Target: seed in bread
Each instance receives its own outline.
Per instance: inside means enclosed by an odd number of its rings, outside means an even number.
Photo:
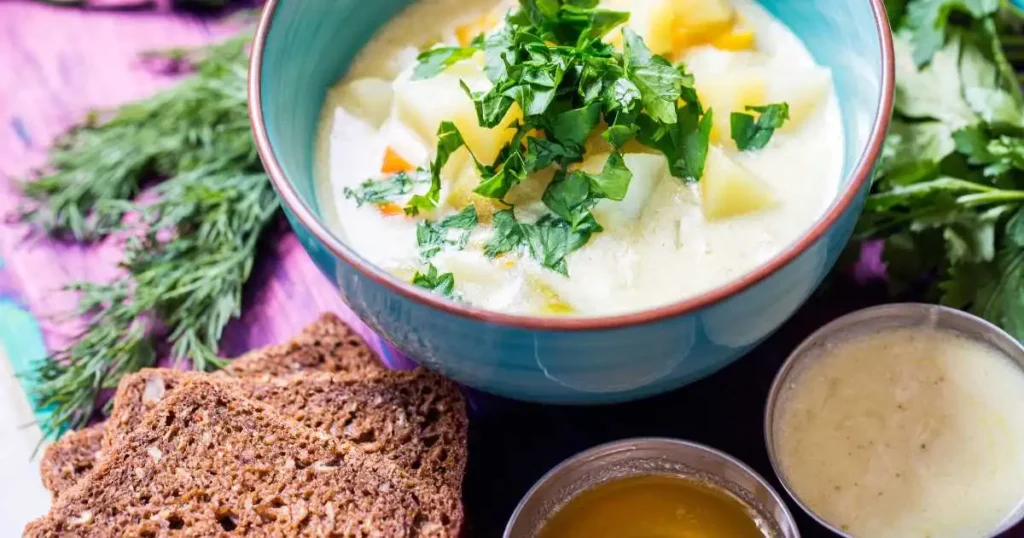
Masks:
[[[162,400],[118,447],[107,453],[95,469],[57,499],[48,515],[28,525],[25,537],[49,537],[162,536],[166,535],[211,536],[230,532],[253,537],[303,535],[417,537],[456,536],[462,521],[461,506],[452,506],[447,499],[378,458],[347,449],[328,436],[285,418],[268,406],[251,400],[211,376],[190,373],[183,383]]]
[[[40,468],[43,484],[52,494],[55,499],[61,492],[75,484],[78,480],[92,469],[100,452],[104,433],[104,423],[99,423],[77,431],[69,433],[47,447],[40,462]]]

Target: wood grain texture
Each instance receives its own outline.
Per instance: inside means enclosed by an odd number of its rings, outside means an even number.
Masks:
[[[77,324],[54,320],[75,305],[75,295],[60,290],[63,285],[76,280],[104,281],[115,277],[120,248],[115,239],[90,248],[33,237],[25,227],[9,218],[21,202],[13,185],[45,162],[45,150],[54,137],[82,118],[89,109],[109,107],[151,94],[175,80],[152,72],[138,59],[138,52],[180,46],[196,46],[237,33],[238,26],[160,11],[123,13],[62,9],[33,3],[4,1],[0,3],[0,216],[0,257],[5,263],[6,281],[40,321],[50,350],[65,345]],[[251,348],[286,340],[323,311],[332,310],[348,321],[379,351],[381,343],[342,303],[330,282],[318,271],[284,225],[267,239],[265,251],[247,291],[243,318],[229,325],[223,341],[223,354],[230,357]]]

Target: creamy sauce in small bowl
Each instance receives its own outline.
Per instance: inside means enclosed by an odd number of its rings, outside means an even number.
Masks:
[[[811,514],[836,531],[852,537],[889,538],[955,538],[993,536],[998,530],[1008,528],[1024,514],[1024,348],[1003,332],[969,314],[930,305],[891,305],[854,313],[823,328],[797,350],[780,373],[773,388],[766,417],[766,431],[773,464],[789,491]]]

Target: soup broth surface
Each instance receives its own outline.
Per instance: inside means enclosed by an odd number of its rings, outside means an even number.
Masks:
[[[691,182],[671,175],[664,155],[634,142],[623,149],[623,158],[633,175],[623,201],[602,200],[590,211],[603,229],[566,257],[562,272],[543,265],[526,246],[491,258],[484,250],[495,234],[491,219],[497,203],[470,192],[478,183],[464,154],[443,167],[439,207],[413,218],[402,211],[409,197],[426,189],[422,184],[398,199],[358,205],[350,193],[365,181],[385,179],[396,162],[426,168],[435,156],[436,126],[441,120],[473,117],[472,103],[459,86],[460,80],[476,91],[485,91],[491,84],[482,74],[480,56],[459,62],[432,79],[412,80],[417,54],[434,46],[463,44],[469,35],[491,32],[501,26],[504,13],[518,4],[479,0],[419,0],[389,22],[359,54],[348,72],[326,98],[317,152],[318,194],[334,232],[361,257],[408,282],[432,265],[439,275],[450,274],[454,281],[452,295],[472,305],[506,313],[559,316],[599,316],[643,310],[692,297],[742,277],[775,256],[806,232],[836,197],[843,164],[842,123],[829,70],[817,65],[799,38],[752,0],[603,0],[601,6],[631,12],[629,24],[655,52],[687,66],[704,107],[712,109],[715,119],[703,179]],[[791,115],[763,149],[740,151],[730,135],[730,114],[756,105],[788,103]],[[435,223],[464,209],[473,203],[480,221],[457,246],[446,246],[426,260],[417,239],[417,228],[424,220]],[[520,222],[531,223],[550,213],[541,197],[552,175],[541,170],[509,192],[505,200],[515,204],[514,214]],[[666,9],[676,10],[680,20],[697,21],[689,37],[658,48],[660,22]],[[588,140],[582,170],[599,173],[610,148],[597,133]],[[728,26],[724,27],[710,14],[727,12]],[[473,153],[486,162],[498,148]]]

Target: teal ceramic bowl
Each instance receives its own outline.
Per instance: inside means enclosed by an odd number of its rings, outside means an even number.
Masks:
[[[838,93],[846,141],[842,185],[833,204],[800,239],[752,273],[705,294],[646,311],[599,318],[549,318],[502,314],[450,301],[391,276],[350,249],[325,225],[313,179],[315,135],[326,91],[339,80],[360,48],[410,0],[269,0],[256,33],[250,69],[249,106],[258,149],[297,236],[319,268],[335,282],[346,303],[390,344],[417,362],[476,389],[518,399],[554,403],[602,403],[628,400],[670,390],[708,375],[736,360],[776,330],[810,295],[835,262],[847,242],[862,207],[891,114],[894,80],[892,37],[881,0],[762,0],[762,4],[801,38],[820,64],[831,68]]]

